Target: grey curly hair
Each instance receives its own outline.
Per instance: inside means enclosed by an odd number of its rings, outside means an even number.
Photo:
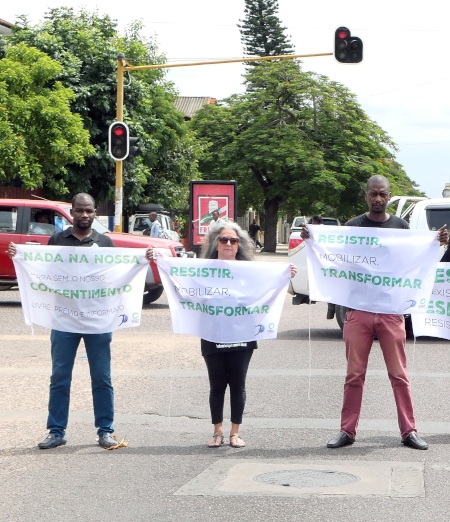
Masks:
[[[252,239],[249,236],[247,232],[243,230],[240,226],[233,222],[229,222],[220,225],[209,232],[203,244],[200,257],[207,259],[217,259],[218,257],[217,245],[218,239],[221,235],[224,229],[234,230],[239,238],[239,243],[236,255],[236,260],[241,260],[250,261],[254,260],[255,246]]]

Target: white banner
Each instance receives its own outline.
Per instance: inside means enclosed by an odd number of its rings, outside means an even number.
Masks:
[[[428,299],[424,299],[420,302],[420,306],[426,309],[426,315],[417,313],[411,314],[412,324],[415,337],[426,336],[437,337],[450,340],[450,263],[437,263],[435,281],[431,297]]]
[[[287,288],[290,278],[290,265],[280,263],[262,262],[225,261],[201,259],[166,258],[158,257],[157,262],[160,273],[169,302],[172,321],[173,332],[179,334],[190,334],[217,343],[244,342],[255,340],[276,338],[282,308],[285,300]]]
[[[143,292],[148,263],[145,249],[126,248],[85,248],[61,246],[16,245],[17,255],[13,258],[18,280],[21,299],[26,324],[30,326],[34,324],[67,332],[96,333],[104,333],[140,325]]]
[[[425,312],[425,308],[418,308],[417,304],[423,299],[428,299],[432,292],[435,274],[436,263],[439,257],[439,244],[436,231],[424,231],[382,228],[308,225],[311,239],[306,240],[306,249],[310,294],[310,300],[329,302],[359,310],[380,313],[406,314],[412,311]]]

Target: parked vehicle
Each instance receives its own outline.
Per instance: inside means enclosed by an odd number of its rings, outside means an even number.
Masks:
[[[437,230],[446,223],[450,229],[450,198],[436,198],[393,196],[388,205],[390,212],[407,221],[413,230]],[[305,244],[301,236],[301,227],[291,233],[289,240],[288,253],[289,261],[297,266],[298,271],[295,277],[291,280],[288,291],[293,296],[291,304],[309,304],[309,287],[306,257]],[[336,305],[334,311],[336,319],[341,329],[343,328],[347,307]],[[446,247],[440,246],[440,259],[444,253]],[[333,313],[329,311],[328,318],[333,318]]]
[[[7,255],[8,245],[11,241],[17,244],[35,245],[40,244],[47,244],[49,237],[54,233],[62,230],[73,223],[70,213],[71,203],[42,200],[8,199],[0,199],[0,290],[9,289],[17,285],[17,281],[13,262]],[[134,236],[124,233],[112,233],[95,218],[92,227],[99,233],[107,234],[112,240],[116,247],[133,248],[145,248],[149,246],[166,249],[172,257],[181,257],[185,256],[185,250],[181,243],[166,239]],[[146,304],[156,301],[163,292],[163,288],[156,263],[151,260],[147,273],[145,284],[143,300]],[[49,224],[37,223],[36,217],[43,212],[49,216]]]
[[[149,213],[153,211],[157,213],[157,218],[161,226],[161,230],[174,241],[180,241],[180,236],[174,225],[174,223],[168,211],[164,210],[162,206],[157,204],[141,204],[139,207],[139,211],[129,219],[129,233],[142,236],[145,230],[151,227],[151,222],[149,218]]]
[[[294,218],[291,228],[291,232],[300,232],[301,230],[301,225],[303,224],[307,224],[311,218],[312,217],[302,216],[298,216]],[[340,223],[339,219],[332,217],[322,217],[323,223],[325,225],[338,225],[339,227]]]

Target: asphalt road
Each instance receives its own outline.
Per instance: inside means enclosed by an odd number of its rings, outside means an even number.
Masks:
[[[205,446],[212,433],[208,403],[208,381],[197,338],[172,334],[168,305],[164,294],[156,303],[144,307],[142,326],[113,334],[113,380],[116,402],[116,436],[126,437],[130,447],[107,452],[96,444],[87,360],[81,345],[75,367],[66,446],[42,452],[35,445],[46,436],[45,426],[50,368],[49,331],[36,326],[33,336],[24,323],[18,290],[0,292],[0,520],[14,521],[221,521],[440,521],[449,520],[450,436],[449,392],[450,360],[448,342],[430,338],[408,339],[408,354],[419,434],[430,443],[429,451],[417,451],[401,446],[392,393],[377,340],[372,351],[357,441],[353,446],[335,450],[326,449],[326,441],[338,432],[345,364],[344,347],[336,321],[326,321],[326,304],[293,306],[287,295],[278,340],[261,342],[251,361],[244,421],[241,432],[248,445],[239,451],[226,445],[214,450]],[[286,251],[278,255],[260,254],[260,259],[287,263]]]

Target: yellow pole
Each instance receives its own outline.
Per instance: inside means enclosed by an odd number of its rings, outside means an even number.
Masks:
[[[293,55],[263,56],[265,57],[246,57],[223,60],[203,61],[168,64],[159,64],[139,66],[126,65],[123,69],[127,71],[132,70],[142,70],[151,69],[170,68],[203,65],[208,65],[232,63],[252,62],[261,61],[267,61],[282,60],[311,57],[332,56],[334,53],[317,53],[315,54]]]
[[[116,178],[115,201],[115,205],[114,226],[115,232],[122,232],[122,221],[123,199],[123,161],[116,161]],[[122,54],[118,54],[118,69],[117,94],[116,121],[123,121],[123,106],[124,94],[123,90],[124,76],[124,62],[125,56]]]

